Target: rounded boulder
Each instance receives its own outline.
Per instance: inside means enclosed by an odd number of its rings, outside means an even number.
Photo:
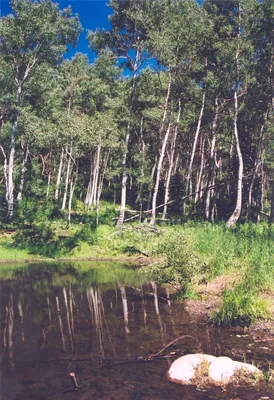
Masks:
[[[174,361],[171,366],[167,374],[167,377],[170,381],[183,384],[190,384],[195,377],[195,373],[200,364],[206,361],[209,365],[216,360],[216,357],[210,355],[202,354],[190,354],[181,357]]]

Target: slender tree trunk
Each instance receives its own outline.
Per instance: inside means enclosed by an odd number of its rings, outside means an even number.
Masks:
[[[3,170],[4,179],[5,185],[6,201],[8,201],[8,182],[7,165],[7,158],[3,147],[0,144],[0,149],[2,153],[4,159]]]
[[[215,152],[216,144],[216,137],[217,127],[219,115],[219,111],[218,98],[216,98],[215,101],[215,113],[212,125],[212,138],[210,148],[209,172],[208,187],[214,186],[215,182],[215,178],[216,158],[216,150]],[[213,190],[212,188],[207,190],[206,196],[205,213],[205,219],[208,221],[210,218],[210,209],[212,210],[214,208],[214,204],[211,204],[214,197],[214,188]],[[211,213],[211,217],[213,216]]]
[[[61,211],[65,210],[66,204],[67,195],[68,189],[69,179],[71,171],[70,164],[71,166],[71,150],[69,155],[68,153],[68,155],[67,168],[65,184],[63,199]]]
[[[55,197],[54,195],[55,200],[58,200],[59,196],[59,192],[61,180],[63,164],[64,154],[64,148],[62,148],[60,156],[60,160],[58,172],[55,191]]]
[[[236,204],[235,208],[232,214],[226,224],[229,228],[235,225],[239,218],[241,213],[242,207],[242,192],[243,170],[243,159],[240,146],[238,132],[238,125],[237,127],[238,121],[238,95],[236,90],[235,89],[234,96],[235,113],[234,122],[234,136],[236,145],[236,149],[238,158],[239,165],[238,170],[237,193],[237,197]]]
[[[171,119],[170,119],[162,145],[161,151],[157,167],[156,179],[154,189],[152,201],[152,209],[150,225],[153,226],[155,223],[156,217],[156,213],[157,199],[162,168],[163,161],[165,154],[166,147],[171,127]]]
[[[90,156],[90,169],[89,180],[86,196],[85,200],[85,204],[88,205],[90,200],[91,194],[92,185],[93,171],[93,159],[91,155]]]
[[[104,158],[103,167],[100,175],[98,187],[97,199],[97,203],[98,205],[101,197],[103,186],[103,184],[107,167],[110,151],[108,150],[105,155]]]
[[[92,166],[92,180],[90,182],[90,193],[88,201],[88,208],[92,205],[94,197],[95,188],[95,184],[96,166],[96,156],[93,157]]]
[[[117,226],[121,226],[123,224],[125,217],[126,200],[127,182],[128,177],[127,170],[127,157],[129,149],[130,133],[130,124],[131,124],[130,120],[132,115],[133,109],[133,99],[135,94],[136,86],[136,80],[138,68],[139,58],[139,45],[137,45],[134,63],[133,70],[132,86],[130,95],[129,100],[128,109],[128,113],[129,119],[126,130],[125,143],[124,151],[122,159],[122,171],[121,194],[121,199],[119,217],[117,222]]]
[[[154,177],[157,166],[158,161],[158,157],[157,154],[155,157],[155,161],[152,168],[151,175],[150,175],[152,183],[154,181]],[[149,194],[147,204],[147,209],[148,211],[151,207],[151,202],[153,189],[152,188],[149,192]]]
[[[156,211],[157,199],[159,187],[161,171],[162,171],[162,166],[165,154],[166,147],[170,132],[171,126],[171,116],[170,118],[162,144],[158,161],[157,168],[156,177],[153,194],[152,199],[152,211],[150,224],[151,226],[155,224],[156,216]],[[171,71],[169,71],[169,80],[167,93],[165,101],[164,113],[163,113],[161,125],[159,135],[160,141],[164,129],[167,116],[168,106],[170,98],[171,89],[172,83],[172,78]]]
[[[191,193],[190,187],[190,182],[192,173],[194,158],[196,150],[197,144],[201,126],[204,110],[206,97],[206,93],[204,91],[202,98],[202,105],[201,107],[199,116],[196,130],[193,144],[192,149],[191,155],[186,178],[186,195],[188,195],[188,193]]]
[[[234,226],[238,220],[241,214],[242,206],[242,194],[243,172],[244,167],[243,163],[243,159],[239,140],[238,129],[238,116],[239,112],[238,99],[238,93],[237,93],[239,82],[239,45],[236,54],[236,60],[237,78],[236,85],[234,93],[234,137],[236,146],[236,150],[239,164],[238,169],[237,193],[236,205],[232,214],[228,220],[226,224],[229,228],[230,227]]]
[[[197,177],[196,187],[195,191],[196,193],[194,202],[197,203],[201,196],[201,192],[200,190],[202,182],[202,178],[204,167],[204,151],[205,141],[203,137],[201,139],[201,144],[200,149],[201,147],[200,160],[200,166]]]
[[[102,145],[98,144],[96,152],[96,155],[93,161],[93,168],[91,167],[90,181],[89,188],[89,193],[87,194],[88,200],[87,204],[89,208],[92,204],[95,206],[97,205],[98,182],[99,178],[100,162],[100,158],[101,146]]]
[[[76,167],[75,176],[73,180],[73,174],[71,174],[70,181],[70,189],[68,205],[68,227],[70,227],[71,219],[72,201],[73,196],[76,184],[78,173],[78,164]]]
[[[178,129],[181,116],[181,101],[179,98],[179,106],[177,119],[171,146],[170,162],[166,180],[165,191],[164,203],[167,203],[169,199],[170,191],[170,182],[174,165],[174,157],[178,132]],[[166,217],[167,209],[167,204],[165,204],[163,211],[162,217],[163,221]]]
[[[267,110],[264,114],[264,119],[260,129],[259,142],[257,146],[257,151],[255,163],[255,168],[254,168],[248,193],[248,197],[247,214],[249,220],[252,220],[252,217],[254,218],[254,215],[252,216],[252,206],[254,203],[254,194],[253,192],[255,184],[256,179],[258,176],[261,168],[261,180],[263,179],[262,174],[264,150],[264,134],[267,121],[268,117],[269,110]],[[258,210],[257,214],[257,218],[259,215],[259,211],[261,210]]]
[[[98,190],[98,181],[99,177],[100,161],[101,146],[102,145],[98,144],[97,149],[96,163],[95,168],[94,186],[94,204],[97,208],[97,204],[98,196],[97,197]]]
[[[15,146],[17,129],[18,129],[18,123],[19,111],[20,101],[22,90],[22,86],[18,84],[17,88],[16,103],[17,109],[15,113],[15,118],[12,126],[10,140],[10,150],[8,170],[8,187],[7,196],[8,214],[8,218],[11,219],[13,215],[14,209],[14,182],[13,178],[14,170]]]
[[[262,160],[261,169],[261,174],[260,191],[260,195],[258,198],[258,205],[257,207],[259,211],[257,215],[256,222],[259,223],[260,221],[261,210],[262,212],[263,210],[264,199],[265,191],[265,182],[266,180],[264,170],[264,163]]]
[[[122,168],[123,172],[122,173],[121,194],[120,212],[117,224],[117,226],[119,226],[123,224],[125,216],[126,198],[126,189],[127,181],[128,177],[126,167],[127,158],[129,141],[130,135],[129,133],[126,134],[125,145],[125,150],[123,154],[122,164]],[[130,127],[128,122],[127,132],[128,130],[129,132]]]
[[[46,197],[48,200],[49,195],[51,180],[51,174],[49,171],[47,183],[47,188]]]
[[[270,222],[272,224],[274,224],[274,179],[273,179],[272,183],[271,187],[272,185],[272,190],[271,203],[271,207]]]
[[[26,147],[25,155],[22,162],[21,176],[18,193],[17,198],[18,203],[22,198],[22,194],[24,185],[25,173],[27,170],[26,166],[29,154],[28,144]]]

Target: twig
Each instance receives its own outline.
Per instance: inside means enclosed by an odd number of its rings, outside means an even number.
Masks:
[[[68,372],[70,372],[70,367],[72,363],[76,360],[77,354],[76,352],[74,357],[75,358],[73,358],[68,366]]]
[[[157,353],[150,356],[151,357],[153,358],[156,357],[169,347],[173,344],[180,340],[184,338],[190,338],[196,341],[197,343],[197,338],[196,340],[193,336],[187,335],[183,335],[181,336],[167,344],[166,346]]]
[[[261,214],[269,218],[270,218],[270,215],[262,211],[260,211],[260,215]]]

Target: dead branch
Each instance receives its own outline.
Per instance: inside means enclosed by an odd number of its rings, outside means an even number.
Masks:
[[[260,215],[261,213],[262,215],[267,217],[270,218],[270,215],[262,211],[260,211]]]
[[[167,344],[167,345],[158,352],[157,353],[150,356],[152,358],[154,358],[158,356],[165,350],[172,345],[178,341],[184,338],[190,338],[196,341],[197,343],[197,338],[196,340],[193,336],[187,335],[183,335],[181,336],[176,339],[175,339]]]

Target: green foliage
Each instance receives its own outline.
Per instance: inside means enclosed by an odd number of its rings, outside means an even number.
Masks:
[[[5,60],[15,66],[14,63],[21,67],[17,69],[19,82],[25,79],[25,72],[31,69],[32,64],[40,63],[47,61],[51,63],[55,63],[59,61],[66,50],[66,45],[70,43],[75,44],[81,29],[78,16],[72,18],[72,11],[70,7],[63,10],[59,10],[58,4],[47,1],[36,2],[20,0],[16,0],[11,2],[12,13],[1,19],[0,33],[1,39],[0,52]]]
[[[185,289],[192,279],[199,271],[201,264],[195,248],[195,238],[190,232],[182,231],[177,229],[165,234],[160,238],[158,246],[154,250],[154,254],[160,255],[163,257],[163,261],[160,266],[152,267],[151,273],[155,280],[162,283],[168,283],[172,285],[179,285]]]
[[[50,220],[43,221],[43,219],[34,221],[31,225],[24,225],[16,234],[14,238],[14,246],[23,249],[27,249],[32,254],[38,254],[45,257],[54,258],[64,256],[71,252],[73,250],[78,248],[84,242],[90,245],[96,244],[97,240],[96,234],[93,228],[87,225],[82,227],[72,234],[65,232],[65,235],[58,231]]]
[[[200,300],[201,298],[200,294],[196,291],[194,287],[188,284],[186,284],[182,290],[180,290],[176,293],[175,294],[174,298],[178,301],[182,301],[187,299],[196,300]]]
[[[270,317],[267,302],[259,298],[258,294],[255,287],[252,288],[252,290],[247,289],[244,285],[239,285],[234,288],[229,290],[226,290],[223,296],[223,303],[220,310],[215,313],[212,318],[213,323],[219,326],[224,326],[239,325],[244,327],[249,326],[258,319],[262,318],[266,318]]]

